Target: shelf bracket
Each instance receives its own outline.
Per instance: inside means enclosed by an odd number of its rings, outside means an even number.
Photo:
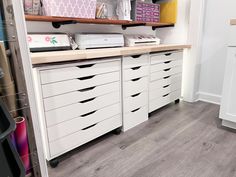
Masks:
[[[122,25],[122,29],[125,30],[129,27],[136,27],[141,26],[145,26],[145,23],[139,23],[135,24],[128,24]]]
[[[61,27],[61,25],[75,24],[78,22],[74,20],[70,20],[68,21],[64,21],[56,22],[52,22],[52,26],[57,29]]]
[[[170,27],[174,27],[176,25],[172,24],[171,25],[159,26],[152,26],[152,30],[155,31],[156,29]]]

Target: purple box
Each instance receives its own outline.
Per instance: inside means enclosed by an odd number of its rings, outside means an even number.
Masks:
[[[143,2],[136,0],[131,2],[132,4],[132,13],[131,11],[132,16],[132,20],[136,21],[151,22],[159,22],[160,20],[160,5],[158,4],[149,3]]]
[[[85,18],[90,18],[94,19],[95,18],[96,8],[96,0],[42,0],[43,7],[43,11],[44,15],[49,16],[57,16],[66,17]]]

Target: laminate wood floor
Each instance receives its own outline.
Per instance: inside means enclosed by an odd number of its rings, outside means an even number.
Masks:
[[[108,134],[67,154],[61,161],[58,167],[54,169],[49,168],[50,177],[236,177],[236,133],[225,129],[220,126],[220,121],[218,118],[219,110],[219,106],[202,102],[192,103],[181,102],[177,105],[171,104],[152,114],[151,119],[147,122],[125,133],[118,135]]]

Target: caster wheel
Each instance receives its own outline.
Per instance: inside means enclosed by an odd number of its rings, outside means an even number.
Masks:
[[[176,99],[178,100],[175,100],[175,104],[176,104],[180,103],[180,99]]]
[[[57,167],[59,163],[58,159],[54,159],[50,161],[49,162],[51,168],[56,168]]]
[[[116,129],[112,132],[116,135],[120,135],[122,131],[121,128],[118,128]]]

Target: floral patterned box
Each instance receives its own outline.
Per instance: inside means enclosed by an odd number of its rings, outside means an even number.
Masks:
[[[85,18],[95,18],[96,8],[96,0],[42,0],[43,8],[43,14],[47,16],[57,16],[66,17]]]

